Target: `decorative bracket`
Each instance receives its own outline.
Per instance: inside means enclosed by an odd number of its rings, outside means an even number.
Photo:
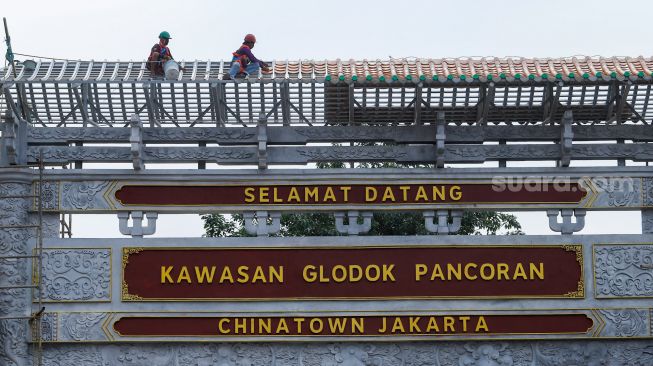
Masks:
[[[352,235],[358,235],[366,233],[370,231],[371,227],[373,212],[361,212],[353,210],[351,211],[347,211],[346,214],[349,223],[345,224],[344,223],[345,212],[335,212],[334,214],[336,222],[336,229],[339,233],[343,234]],[[358,223],[358,218],[363,217],[363,223],[361,224]]]
[[[130,235],[133,237],[142,237],[145,235],[151,235],[155,233],[156,229],[156,221],[158,217],[158,213],[152,212],[145,213],[147,220],[147,226],[143,228],[143,212],[139,211],[132,212],[119,212],[118,214],[120,233],[124,235]],[[127,226],[130,215],[133,223],[132,227]]]
[[[463,212],[459,210],[438,210],[434,211],[424,211],[423,214],[426,229],[431,233],[436,233],[439,235],[445,235],[458,232],[460,229]],[[449,219],[450,215],[452,219],[452,223],[449,223]],[[435,218],[437,215],[437,223]]]
[[[445,119],[445,112],[438,112],[436,122],[436,168],[444,168],[445,158],[445,142],[446,138],[445,127],[446,124]]]
[[[552,231],[561,233],[562,234],[572,234],[581,231],[585,225],[585,220],[586,210],[582,209],[565,209],[557,210],[547,210],[547,215],[549,219],[549,226]],[[562,222],[558,221],[558,213],[562,218]],[[575,222],[572,222],[572,215],[576,218]]]
[[[267,169],[267,143],[268,139],[267,132],[267,118],[265,114],[261,113],[258,118],[257,131],[258,150],[257,148],[258,155],[258,165],[259,169]]]
[[[243,213],[244,221],[244,226],[247,233],[251,235],[262,236],[267,236],[278,233],[280,230],[280,226],[281,212],[255,211],[257,212],[247,212]],[[270,218],[272,222],[268,225],[268,218]]]
[[[560,152],[561,156],[559,164],[562,167],[569,167],[571,158],[571,153],[573,141],[574,134],[572,129],[573,119],[573,114],[571,110],[566,110],[563,115],[561,123],[561,131],[560,148]]]
[[[26,144],[27,122],[20,119],[12,110],[7,110],[5,113],[5,122],[2,129],[2,136],[0,140],[0,165],[21,165],[26,164],[26,152],[27,148]]]
[[[141,170],[146,169],[143,160],[144,153],[143,138],[143,134],[142,123],[138,114],[133,114],[130,119],[131,132],[130,139],[131,147],[131,151],[133,166],[134,170]]]

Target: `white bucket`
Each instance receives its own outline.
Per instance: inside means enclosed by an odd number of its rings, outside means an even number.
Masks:
[[[173,80],[174,80],[178,79],[180,70],[179,65],[176,61],[172,60],[168,60],[163,64],[163,68],[166,79]]]

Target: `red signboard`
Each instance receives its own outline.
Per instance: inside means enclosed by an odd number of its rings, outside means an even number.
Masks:
[[[487,246],[344,247],[278,248],[123,248],[123,301],[165,300],[237,300],[300,299],[394,299],[417,298],[457,298],[584,297],[583,267],[581,246]]]
[[[115,197],[122,205],[157,206],[210,206],[233,205],[286,205],[296,206],[319,205],[380,205],[471,204],[531,204],[546,203],[577,204],[584,198],[587,192],[577,183],[541,183],[514,185],[488,183],[463,183],[459,184],[447,183],[423,184],[367,184],[285,185],[149,185],[125,184],[115,192]]]
[[[331,316],[231,317],[167,316],[163,317],[129,316],[123,317],[112,325],[116,332],[124,337],[135,336],[166,337],[204,337],[221,336],[236,337],[259,336],[411,336],[438,335],[464,335],[471,336],[494,335],[539,334],[586,334],[593,326],[593,320],[584,314],[506,314],[464,315],[439,315]]]

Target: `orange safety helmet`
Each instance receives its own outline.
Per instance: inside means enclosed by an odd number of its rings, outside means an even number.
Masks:
[[[256,37],[252,34],[247,34],[244,39],[245,43],[246,42],[256,43]]]

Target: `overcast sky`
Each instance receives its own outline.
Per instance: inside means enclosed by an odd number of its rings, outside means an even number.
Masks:
[[[196,1],[56,0],[15,1],[5,0],[0,7],[0,15],[8,20],[14,52],[69,59],[96,60],[141,60],[146,58],[160,31],[168,30],[173,38],[170,45],[173,54],[177,60],[228,59],[247,33],[254,33],[258,39],[254,54],[266,60],[305,59],[381,59],[407,57],[513,56],[554,57],[581,55],[624,56],[651,55],[653,0],[602,1],[572,0],[530,1],[526,0],[388,1],[383,0],[275,1]],[[640,232],[639,213],[617,215],[589,214],[586,233],[619,232]],[[76,236],[118,235],[115,216],[101,218],[88,215],[76,218],[74,229]],[[158,235],[179,236],[201,234],[201,224],[194,214],[183,221],[189,224],[177,225],[179,218],[162,216]],[[519,216],[529,234],[547,233],[545,213],[539,212]]]

